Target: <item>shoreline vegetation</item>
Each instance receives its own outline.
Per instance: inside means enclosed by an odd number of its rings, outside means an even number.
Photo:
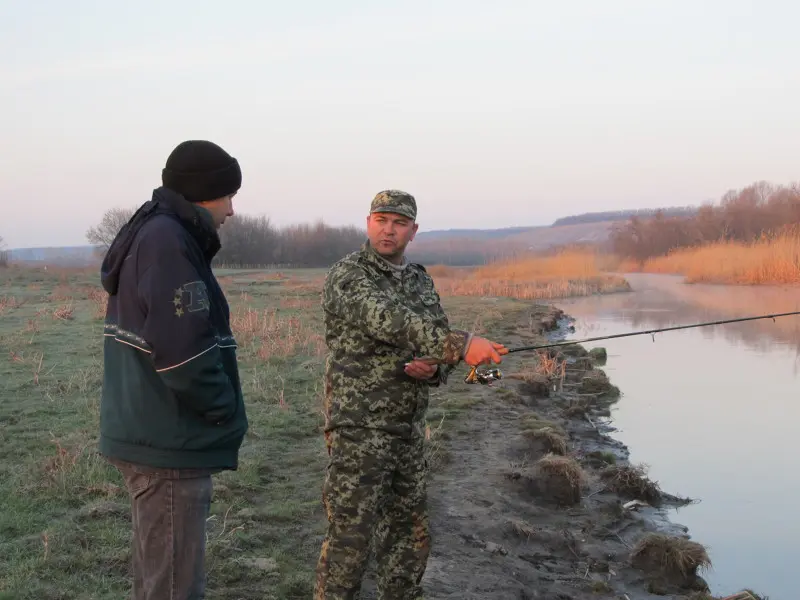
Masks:
[[[601,272],[596,255],[591,251],[566,249],[550,255],[536,256],[505,260],[474,268],[433,265],[427,269],[442,296],[504,297],[528,300],[552,300],[560,298],[592,295],[600,293],[612,293],[631,290],[628,282],[622,277]]]
[[[650,258],[641,262],[621,261],[616,268],[623,272],[639,272],[684,275],[686,284],[702,283],[736,285],[792,285],[800,283],[800,229],[770,234],[751,242],[728,241],[713,243],[702,246],[676,249],[663,256]]]
[[[473,506],[469,489],[461,489],[462,477],[476,477],[481,493],[495,493],[484,477],[506,470],[498,484],[520,495],[504,516],[487,516],[486,531],[503,531],[503,545],[472,539],[466,552],[463,537],[454,536],[461,519],[446,510],[433,512],[434,525],[446,531],[433,551],[430,586],[457,590],[465,583],[434,568],[437,555],[458,555],[464,573],[478,583],[488,572],[529,578],[534,589],[550,589],[579,600],[625,588],[632,594],[649,586],[677,586],[692,600],[711,599],[701,591],[692,592],[698,570],[709,565],[704,548],[682,536],[655,535],[655,526],[634,509],[621,509],[620,498],[651,503],[678,501],[658,489],[637,466],[625,466],[626,449],[605,432],[597,417],[620,395],[601,368],[604,356],[575,346],[556,352],[508,361],[509,373],[498,388],[464,384],[458,376],[433,395],[427,431],[433,474],[446,487],[431,486],[433,506]],[[69,598],[90,594],[99,599],[124,597],[129,588],[129,505],[121,478],[96,452],[102,370],[102,328],[106,295],[98,285],[96,269],[45,269],[13,266],[0,271],[0,503],[0,599]],[[251,427],[242,450],[240,471],[216,476],[208,539],[209,598],[308,598],[313,588],[313,570],[325,525],[319,495],[326,459],[321,434],[321,378],[325,353],[319,297],[324,269],[268,270],[224,269],[218,275],[230,303]],[[545,256],[466,269],[436,266],[430,268],[453,324],[499,339],[541,339],[567,317],[552,305],[562,297],[629,290],[625,279],[601,272],[602,261],[592,252],[569,250]],[[504,428],[504,420],[520,429],[517,441],[499,431],[485,442],[496,446],[496,453],[474,452],[475,436],[488,434],[481,422]],[[603,522],[609,527],[591,529],[591,545],[579,544],[564,502],[587,524]],[[535,462],[503,463],[509,452],[538,457]],[[638,523],[624,534],[614,528],[626,519]],[[476,415],[483,411],[501,411],[495,419]],[[539,549],[551,556],[543,566]]]

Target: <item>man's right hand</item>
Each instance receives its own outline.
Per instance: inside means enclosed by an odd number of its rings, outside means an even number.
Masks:
[[[504,345],[494,342],[482,337],[474,336],[470,342],[464,357],[465,362],[471,366],[476,366],[482,364],[487,364],[491,362],[498,363],[502,361],[501,355],[507,354],[508,350]]]

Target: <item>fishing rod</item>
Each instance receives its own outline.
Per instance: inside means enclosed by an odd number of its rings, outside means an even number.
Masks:
[[[667,327],[593,337],[576,340],[571,340],[518,347],[507,349],[508,354],[519,352],[545,349],[585,343],[590,342],[643,335],[649,335],[654,336],[655,333],[733,323],[767,319],[774,320],[779,317],[800,315],[800,311],[788,312],[721,320],[692,324]],[[472,384],[478,383],[486,385],[501,378],[503,373],[496,368],[480,371],[476,365],[470,371],[465,379],[465,383]]]

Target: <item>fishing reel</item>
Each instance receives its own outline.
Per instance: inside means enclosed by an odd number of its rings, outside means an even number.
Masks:
[[[478,366],[473,366],[465,378],[464,382],[467,384],[473,384],[490,385],[495,381],[502,379],[502,372],[497,368],[478,370]]]

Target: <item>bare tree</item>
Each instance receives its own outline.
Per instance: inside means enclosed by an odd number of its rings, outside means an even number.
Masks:
[[[0,238],[0,267],[6,267],[8,264],[9,256],[9,252],[5,248],[5,244],[1,235]]]
[[[639,260],[665,255],[673,249],[727,240],[743,242],[751,242],[766,235],[784,231],[795,232],[794,226],[800,221],[800,189],[797,185],[777,186],[761,180],[740,190],[728,190],[717,205],[708,204],[698,209],[694,215],[665,218],[660,214],[646,220],[630,219],[626,224],[615,227],[611,235],[611,243],[614,252],[622,256]]]
[[[216,258],[217,264],[240,265],[264,265],[273,263],[279,235],[267,217],[263,216],[236,215],[226,221],[220,231],[220,235],[222,247]]]
[[[89,243],[93,245],[98,246],[104,251],[110,246],[120,229],[128,222],[135,212],[136,208],[113,208],[106,211],[100,223],[96,226],[89,228],[86,233],[86,237]]]

